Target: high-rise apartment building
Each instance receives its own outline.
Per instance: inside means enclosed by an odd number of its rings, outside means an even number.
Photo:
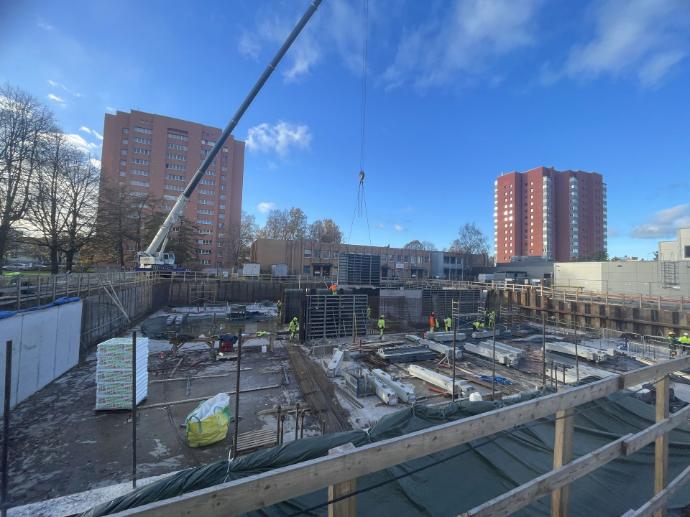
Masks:
[[[102,188],[106,184],[124,186],[130,195],[160,201],[158,208],[164,212],[168,212],[220,135],[220,129],[174,118],[132,110],[105,115],[101,181]],[[187,204],[184,217],[196,226],[193,251],[197,265],[205,270],[232,266],[228,243],[240,228],[244,156],[244,143],[230,137],[209,168]],[[133,261],[136,250],[131,245],[127,251]]]
[[[494,246],[497,263],[509,263],[514,256],[535,256],[557,261],[568,261],[578,259],[595,259],[601,257],[607,248],[607,220],[606,187],[601,174],[578,171],[557,171],[552,168],[538,167],[525,172],[512,172],[501,175],[494,183]]]

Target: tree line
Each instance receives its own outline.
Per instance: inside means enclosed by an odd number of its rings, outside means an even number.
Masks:
[[[57,273],[60,257],[64,257],[65,268],[71,271],[76,256],[91,240],[95,231],[99,170],[89,156],[70,145],[66,136],[59,128],[51,111],[30,94],[9,85],[2,85],[0,89],[0,259],[4,259],[10,245],[31,244],[45,251],[49,259],[51,271]]]

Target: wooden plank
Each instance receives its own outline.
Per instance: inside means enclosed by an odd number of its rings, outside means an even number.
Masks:
[[[668,434],[664,433],[657,437],[655,441],[655,468],[654,493],[659,494],[666,488],[668,475]],[[656,421],[660,422],[669,418],[669,390],[670,382],[667,374],[656,384]],[[655,517],[665,517],[666,513],[666,507],[658,508],[654,513]]]
[[[356,517],[356,496],[352,496],[340,501],[334,502],[328,505],[328,517]],[[331,501],[356,491],[357,479],[352,479],[347,481],[328,486],[328,500]],[[343,454],[356,449],[352,443],[348,443],[341,446],[336,447],[329,450],[329,455]]]
[[[569,408],[556,413],[554,441],[554,470],[558,469],[568,464],[572,460],[573,452],[574,416],[574,412],[573,408]],[[557,488],[552,492],[551,501],[551,513],[552,517],[568,517],[570,486],[567,484]]]
[[[472,517],[479,516],[484,517],[507,516],[530,504],[537,499],[586,475],[623,454],[623,443],[630,435],[626,435],[559,468],[548,472],[493,499],[462,514],[462,517]]]
[[[675,478],[667,486],[664,490],[658,493],[644,505],[636,510],[630,510],[623,515],[626,517],[647,517],[658,511],[667,507],[669,499],[681,488],[683,488],[690,480],[690,466],[688,466]]]
[[[681,358],[620,375],[608,377],[596,382],[456,421],[359,447],[355,451],[336,457],[326,456],[189,493],[129,510],[122,515],[142,514],[169,517],[195,512],[210,516],[225,516],[230,506],[235,513],[246,512],[321,489],[331,484],[349,480],[446,449],[553,414],[561,410],[578,406],[614,393],[627,384],[627,380],[633,375],[636,384],[658,378],[659,372],[668,373],[690,366],[690,355]]]
[[[690,405],[689,405],[675,413],[668,418],[649,427],[642,432],[634,435],[625,443],[625,455],[633,454],[657,439],[660,436],[682,424],[690,419]]]

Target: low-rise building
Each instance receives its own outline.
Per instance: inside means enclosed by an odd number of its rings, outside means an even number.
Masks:
[[[554,267],[554,288],[578,288],[590,291],[631,294],[649,296],[690,297],[690,261],[610,261],[606,262],[557,262]]]
[[[473,266],[486,266],[489,258],[485,255],[467,255],[462,253],[347,244],[325,243],[309,240],[288,240],[258,239],[251,245],[251,261],[260,264],[261,274],[271,274],[272,266],[285,263],[289,275],[299,275],[303,276],[337,278],[339,258],[341,253],[352,253],[374,255],[380,256],[382,280],[398,279],[402,280],[439,278],[455,280],[467,279]]]
[[[660,241],[658,247],[659,245],[658,261],[690,261],[690,228],[681,228],[677,230],[677,239],[669,241]]]

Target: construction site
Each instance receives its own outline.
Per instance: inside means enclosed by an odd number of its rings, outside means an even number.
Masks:
[[[17,271],[0,282],[0,373],[4,380],[1,500],[2,516],[162,516],[431,515],[493,516],[498,515],[607,516],[690,515],[690,308],[684,296],[656,296],[507,279],[488,281],[470,267],[472,253],[420,247],[399,257],[389,246],[372,246],[366,203],[364,161],[368,11],[365,1],[360,163],[353,223],[366,223],[370,246],[319,247],[270,239],[252,246],[254,255],[288,257],[265,264],[272,274],[262,274],[260,263],[244,262],[242,271],[197,272],[180,266],[168,245],[198,184],[215,185],[214,161],[244,114],[322,2],[312,1],[220,134],[203,136],[200,165],[189,179],[168,173],[167,179],[187,183],[169,189],[174,193],[147,246],[137,244],[134,271],[22,275]],[[169,171],[184,171],[189,139],[183,131],[166,131]],[[505,186],[505,231],[512,231],[514,197]],[[577,173],[563,180],[565,198],[577,200]],[[132,136],[122,127],[117,139],[149,146],[154,137]],[[208,238],[195,241],[217,257],[223,245]],[[196,223],[213,225],[209,200]],[[153,135],[153,128],[136,127],[140,135]],[[134,158],[136,166],[149,166],[148,159]],[[551,228],[536,231],[548,242]],[[601,207],[604,211],[605,193],[597,190]],[[133,152],[150,157],[147,147]]]
[[[407,439],[440,428],[449,430],[471,417],[481,426],[476,439],[459,436],[451,449],[429,455],[419,451],[396,462],[408,466],[373,468],[356,486],[384,485],[357,495],[359,514],[387,502],[392,486],[419,497],[419,482],[440,484],[439,474],[454,465],[468,476],[472,464],[445,463],[444,455],[468,454],[490,439],[477,453],[496,470],[474,479],[475,490],[463,489],[465,496],[436,500],[433,513],[465,512],[538,475],[552,476],[548,457],[558,451],[559,420],[530,408],[525,419],[497,434],[482,424],[482,418],[607,383],[627,390],[592,403],[588,397],[577,400],[574,425],[575,456],[588,457],[605,440],[672,426],[666,468],[670,479],[686,467],[690,432],[685,409],[690,401],[690,377],[680,371],[688,368],[688,350],[669,347],[665,332],[686,330],[689,316],[667,299],[597,300],[598,293],[577,292],[578,302],[568,303],[571,295],[538,287],[460,282],[406,283],[396,287],[340,283],[335,291],[320,284],[295,286],[294,281],[224,280],[199,275],[138,273],[111,277],[85,276],[78,281],[81,292],[51,286],[44,295],[29,285],[17,309],[0,320],[1,333],[11,339],[10,436],[8,482],[9,515],[102,515],[119,512],[178,512],[176,505],[202,488],[227,494],[227,507],[218,513],[240,513],[269,506],[282,515],[298,511],[324,513],[338,505],[330,491],[287,492],[271,503],[260,499],[236,512],[233,495],[246,476],[283,467],[306,468],[306,459],[329,458],[328,450],[348,442],[358,447],[370,441]],[[634,498],[608,504],[613,515],[640,506],[654,494],[655,451],[642,447],[635,461]],[[190,432],[190,413],[205,401],[221,396],[228,415],[216,437],[199,448]],[[545,461],[530,460],[515,447],[538,429],[543,434],[538,448]],[[527,471],[511,470],[509,484],[496,475],[507,458],[491,455],[503,446]],[[605,496],[622,459],[600,467],[606,479],[585,489]],[[662,371],[668,412],[660,420],[658,378],[643,374]],[[585,514],[591,503],[579,504],[580,483],[575,483],[569,505],[574,514]],[[687,490],[677,490],[666,502],[679,511],[690,503]],[[536,496],[525,504],[532,514],[550,513],[547,501]],[[139,314],[127,303],[136,295],[149,302]],[[420,462],[445,464],[417,474]],[[340,487],[328,475],[317,480],[324,486]],[[125,389],[114,390],[119,378],[125,380]],[[620,384],[630,374],[640,382]],[[38,376],[25,374],[39,363]],[[414,511],[397,500],[399,511]],[[124,362],[112,370],[112,357]],[[596,420],[587,412],[602,412]],[[645,309],[656,313],[647,319]]]

